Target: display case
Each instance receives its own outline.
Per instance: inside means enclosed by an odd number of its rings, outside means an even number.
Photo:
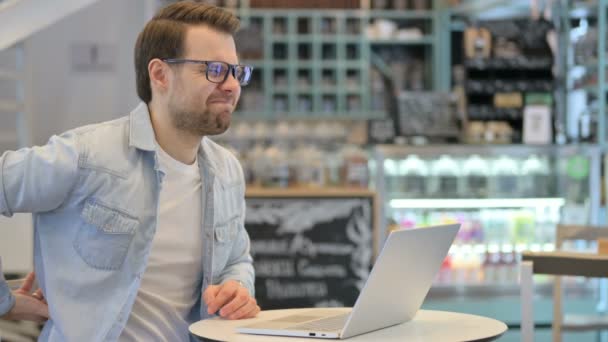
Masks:
[[[424,304],[444,309],[454,303],[454,310],[490,315],[513,325],[519,325],[519,304],[518,264],[521,250],[554,250],[555,227],[559,223],[582,224],[597,224],[600,206],[600,187],[601,153],[599,148],[593,145],[551,146],[497,145],[475,146],[465,145],[402,146],[382,145],[375,148],[372,169],[376,189],[381,199],[381,222],[377,240],[381,246],[390,229],[418,227],[438,224],[460,222],[462,226]],[[596,302],[597,280],[570,279],[567,285],[569,293],[576,293],[580,306],[593,310]],[[537,290],[545,302],[539,306],[550,305],[551,285],[548,278],[536,278]],[[550,316],[544,317],[545,310],[537,310],[542,317],[537,317],[537,322],[550,322]],[[578,243],[567,247],[579,250],[594,247]]]

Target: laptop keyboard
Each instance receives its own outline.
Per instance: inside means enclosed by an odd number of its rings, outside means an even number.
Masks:
[[[320,319],[292,326],[287,329],[294,330],[319,331],[334,331],[339,330],[343,328],[350,314],[350,313],[334,316]]]

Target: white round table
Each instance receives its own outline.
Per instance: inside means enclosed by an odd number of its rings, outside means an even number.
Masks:
[[[504,323],[494,319],[475,315],[441,311],[419,310],[414,319],[405,323],[349,338],[348,341],[400,341],[423,342],[478,341],[491,341],[502,335],[508,329]],[[243,320],[226,320],[219,318],[204,320],[192,324],[189,329],[192,334],[199,337],[220,341],[249,342],[277,341],[296,342],[310,342],[318,339],[290,337],[279,337],[262,335],[240,334],[235,331],[236,327],[250,324],[263,320],[271,319],[286,315],[301,313],[312,309],[287,309],[283,310],[272,310],[260,312],[256,318]],[[343,311],[350,310],[350,308],[337,308],[336,311]]]

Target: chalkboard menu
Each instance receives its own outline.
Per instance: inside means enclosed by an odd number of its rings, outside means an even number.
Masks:
[[[353,306],[357,297],[369,274],[372,265],[374,224],[374,196],[372,192],[366,194],[361,192],[359,196],[321,193],[294,194],[293,192],[275,192],[276,196],[257,196],[248,191],[247,200],[246,227],[251,239],[251,252],[256,272],[256,298],[260,306],[265,310],[287,308],[345,306]]]

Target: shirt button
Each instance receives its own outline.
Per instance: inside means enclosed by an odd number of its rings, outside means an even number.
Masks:
[[[210,239],[212,238],[213,234],[212,232],[207,232],[206,235],[207,238]]]

